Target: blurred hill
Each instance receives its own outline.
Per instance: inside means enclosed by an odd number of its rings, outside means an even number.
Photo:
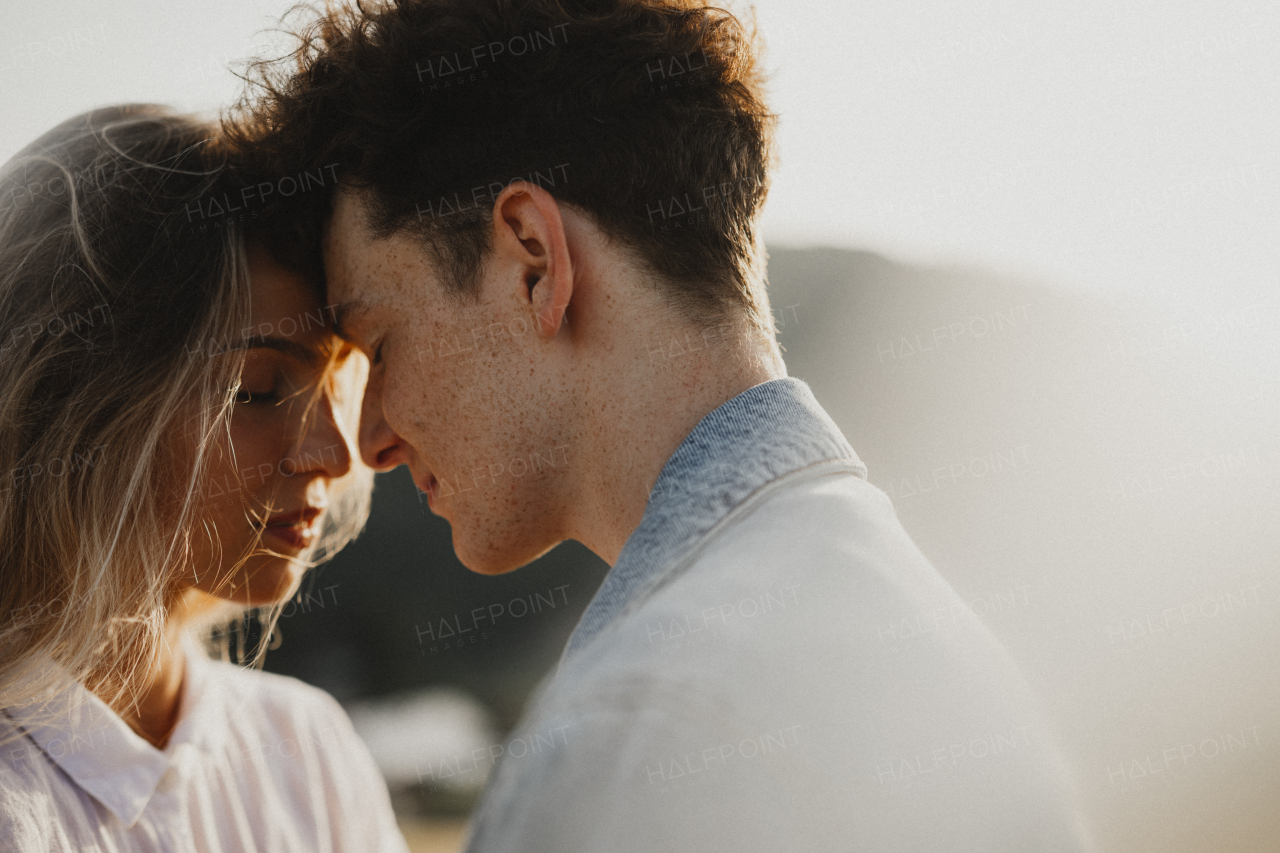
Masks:
[[[1280,650],[1278,418],[1276,306],[1218,300],[1195,306],[1105,301],[971,270],[913,268],[870,253],[818,248],[771,250],[769,295],[790,374],[808,381],[868,466],[870,480],[890,495],[907,530],[979,617],[1004,640],[1043,699],[1102,849],[1130,851],[1265,850],[1280,831],[1280,818],[1271,806],[1280,790],[1280,685],[1269,666]],[[379,477],[369,529],[358,541],[313,577],[281,621],[282,645],[268,657],[268,668],[297,675],[348,701],[448,684],[477,696],[503,732],[513,724],[530,690],[549,668],[607,568],[584,548],[569,542],[520,572],[500,577],[473,576],[452,557],[448,525],[429,514],[403,470]],[[490,605],[500,614],[484,636],[441,637],[441,623]]]

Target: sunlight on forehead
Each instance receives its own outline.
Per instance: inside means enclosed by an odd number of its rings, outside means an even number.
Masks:
[[[360,322],[369,311],[369,307],[365,301],[359,298],[355,298],[337,304],[334,310],[335,321],[333,327],[333,332],[344,341],[352,342],[355,328],[356,330]]]

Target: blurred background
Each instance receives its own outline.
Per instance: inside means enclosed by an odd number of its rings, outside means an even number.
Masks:
[[[1042,9],[1009,2],[915,3],[766,0],[755,5],[780,124],[780,165],[765,216],[771,301],[790,373],[806,380],[846,433],[921,548],[1022,664],[1048,709],[1100,848],[1107,851],[1273,850],[1280,831],[1280,683],[1268,661],[1280,660],[1280,334],[1280,239],[1280,9],[1259,3],[1074,4]],[[403,470],[379,477],[369,529],[286,606],[268,668],[318,684],[344,702],[387,777],[407,835],[418,850],[454,850],[488,768],[468,760],[472,750],[502,742],[604,576],[606,565],[572,542],[511,576],[473,576],[453,558],[448,525],[430,514]],[[0,56],[0,160],[66,116],[108,102],[152,100],[212,112],[236,97],[235,62],[288,43],[270,30],[288,2],[165,3],[130,0],[105,8],[84,1],[8,7]],[[476,607],[492,614],[488,630],[464,632]]]

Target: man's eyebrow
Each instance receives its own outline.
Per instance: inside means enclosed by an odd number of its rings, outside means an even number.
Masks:
[[[264,348],[274,350],[297,359],[310,366],[316,365],[320,360],[320,354],[314,349],[297,342],[277,337],[255,336],[244,339],[240,349]]]

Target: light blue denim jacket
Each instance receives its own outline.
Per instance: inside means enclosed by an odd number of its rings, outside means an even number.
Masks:
[[[736,396],[706,416],[686,438],[664,466],[655,485],[640,524],[626,542],[617,561],[584,614],[565,650],[566,660],[622,614],[675,566],[678,559],[730,512],[763,485],[798,470],[828,461],[847,460],[853,473],[865,479],[866,469],[842,434],[801,380],[789,378],[766,382]]]
[[[1086,849],[1056,752],[1023,682],[998,644],[910,541],[885,495],[866,481],[866,469],[804,383],[787,377],[751,388],[705,416],[661,470],[642,519],[575,630],[555,674],[544,683],[514,736],[535,747],[500,762],[475,818],[468,850],[473,853],[692,850],[886,851],[1074,851]]]

